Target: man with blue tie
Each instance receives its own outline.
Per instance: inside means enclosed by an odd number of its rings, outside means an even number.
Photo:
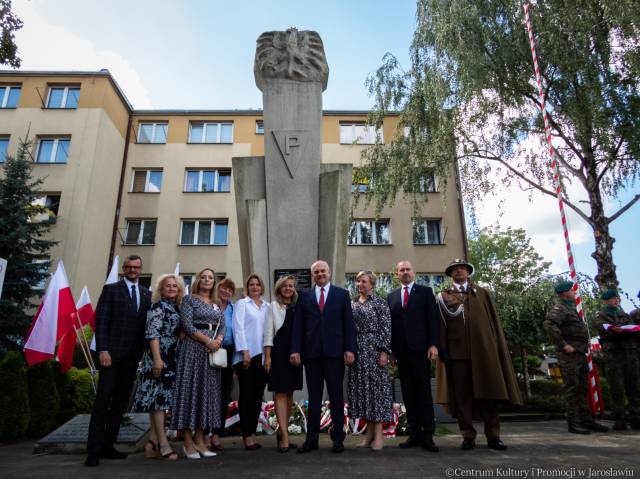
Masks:
[[[406,408],[409,431],[409,438],[398,446],[405,448],[420,446],[431,452],[439,452],[433,440],[435,425],[434,414],[430,383],[430,361],[438,358],[439,334],[439,326],[435,298],[431,288],[415,284],[415,273],[410,262],[403,260],[396,265],[396,274],[402,286],[391,292],[387,298],[392,320],[392,350],[397,362],[404,404]]]
[[[331,433],[333,443],[332,452],[339,453],[344,452],[344,407],[343,388],[344,366],[353,364],[357,350],[355,326],[352,314],[351,303],[348,291],[330,284],[331,272],[328,264],[324,261],[317,261],[311,265],[311,272],[315,284],[313,288],[305,290],[298,296],[292,332],[290,362],[297,366],[304,363],[309,400],[307,423],[307,435],[304,444],[298,449],[298,453],[306,453],[318,448],[321,406],[325,380],[330,401],[331,415],[333,427]]]
[[[124,278],[118,282],[105,285],[98,301],[95,324],[96,349],[99,353],[99,381],[88,432],[87,450],[88,454],[84,464],[90,467],[99,466],[99,458],[114,459],[124,459],[127,455],[114,449],[118,434],[122,417],[128,403],[138,365],[143,352],[147,311],[150,307],[151,295],[150,291],[138,282],[142,269],[142,259],[136,255],[129,255],[123,265]]]

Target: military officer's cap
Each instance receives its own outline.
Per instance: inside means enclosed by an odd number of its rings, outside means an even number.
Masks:
[[[474,269],[473,265],[464,260],[460,259],[454,259],[445,270],[445,274],[450,277],[453,269],[458,266],[464,266],[468,271],[470,276],[474,274]]]
[[[608,289],[602,292],[600,298],[603,300],[607,300],[615,297],[619,297],[619,294],[617,289],[613,288],[614,289]]]
[[[568,291],[572,289],[573,287],[573,282],[569,281],[561,281],[555,285],[554,289],[557,294],[560,294]]]

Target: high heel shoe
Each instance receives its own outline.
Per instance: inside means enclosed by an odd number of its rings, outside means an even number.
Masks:
[[[189,459],[194,460],[198,460],[200,459],[200,455],[198,451],[196,449],[196,452],[192,453],[188,453],[185,447],[183,445],[183,452],[186,458]]]
[[[201,457],[205,458],[209,457],[213,457],[217,455],[215,452],[210,451],[207,449],[206,448],[202,450],[197,447],[194,444],[194,448]]]

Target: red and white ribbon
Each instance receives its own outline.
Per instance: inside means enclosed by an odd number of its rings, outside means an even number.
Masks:
[[[524,6],[525,18],[536,79],[540,101],[540,107],[544,122],[545,134],[551,160],[550,167],[552,171],[554,187],[556,192],[564,235],[571,279],[574,283],[572,288],[575,293],[576,308],[579,316],[586,324],[575,266],[574,257],[571,244],[564,203],[557,152],[553,145],[548,113],[546,107],[546,98],[542,86],[540,70],[536,53],[533,29],[529,15],[529,4],[525,1]],[[597,372],[592,360],[591,350],[588,351],[587,356],[589,371],[589,386],[591,411],[595,414],[598,408],[603,414],[604,407],[600,390]]]

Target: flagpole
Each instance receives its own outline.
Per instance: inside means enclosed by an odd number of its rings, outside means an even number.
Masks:
[[[94,394],[97,393],[97,388],[95,382],[95,377],[94,370],[95,372],[95,367],[91,358],[90,353],[85,350],[85,347],[80,336],[84,337],[84,332],[83,328],[77,330],[74,325],[74,331],[76,332],[76,336],[80,339],[80,347],[82,351],[84,357],[91,372],[90,373],[92,387],[94,391]]]
[[[91,355],[90,349],[88,343],[84,334],[84,326],[81,321],[78,314],[74,314],[74,315],[79,326],[79,329],[74,328],[77,332],[80,331],[83,333],[79,336],[81,347],[85,356],[88,365],[91,371],[92,381],[94,377],[96,370],[95,364]]]

